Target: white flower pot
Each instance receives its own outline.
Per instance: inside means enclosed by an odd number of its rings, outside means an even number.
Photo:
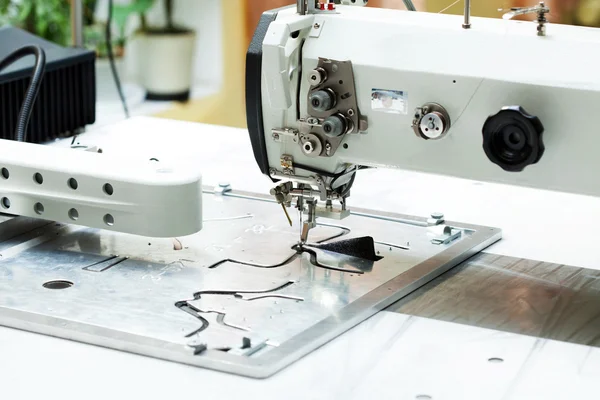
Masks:
[[[141,85],[147,89],[147,100],[182,101],[188,101],[193,80],[193,67],[196,36],[195,32],[184,32],[182,33],[140,33],[137,38],[139,48],[135,51],[138,58],[136,63],[138,79]]]

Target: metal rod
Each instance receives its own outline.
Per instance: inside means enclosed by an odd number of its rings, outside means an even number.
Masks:
[[[294,181],[310,185],[317,185],[316,179],[306,177],[302,177],[294,176]],[[270,176],[275,179],[284,180],[289,180],[291,177],[288,175],[283,174],[276,172],[278,171],[272,171],[274,172],[270,172]]]
[[[83,9],[82,0],[71,0],[71,23],[72,45],[80,48],[84,46],[83,29]]]
[[[417,11],[416,6],[415,8],[414,4],[412,0],[403,0],[405,6],[408,11]]]
[[[301,15],[306,15],[307,11],[307,5],[306,0],[297,0],[297,13]]]
[[[471,1],[469,0],[464,0],[465,5],[464,18],[463,28],[466,29],[470,29],[471,27],[470,15],[471,13],[471,7],[470,5]]]

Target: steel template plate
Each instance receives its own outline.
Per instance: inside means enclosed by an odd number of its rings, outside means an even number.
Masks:
[[[336,225],[321,225],[312,231],[310,240],[317,242],[372,236],[381,260],[373,262],[316,249],[298,255],[292,248],[298,240],[298,226],[290,228],[279,206],[258,195],[232,192],[223,195],[207,192],[204,197],[204,230],[193,236],[169,239],[154,239],[21,218],[0,219],[0,324],[7,326],[182,363],[258,378],[268,377],[383,309],[500,239],[500,229],[452,223],[429,227],[427,218],[359,211]],[[462,236],[447,244],[433,244],[447,226],[462,230]]]

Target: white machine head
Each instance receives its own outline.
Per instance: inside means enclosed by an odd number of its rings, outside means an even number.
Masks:
[[[600,104],[600,30],[562,25],[549,26],[545,17],[549,10],[543,3],[526,9],[514,9],[506,17],[531,13],[533,22],[521,22],[496,19],[470,18],[468,0],[464,19],[459,16],[355,7],[300,0],[297,7],[264,13],[247,57],[247,94],[248,122],[254,153],[261,170],[279,184],[271,192],[282,205],[290,206],[295,198],[297,208],[308,213],[300,242],[304,242],[317,217],[342,218],[349,214],[345,204],[358,169],[372,167],[391,167],[493,182],[497,182],[600,196],[600,185],[593,184],[597,164],[598,124],[593,121],[593,104]]]

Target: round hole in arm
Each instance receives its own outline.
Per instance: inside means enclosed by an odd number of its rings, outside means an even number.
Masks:
[[[0,171],[1,175],[4,179],[8,179],[10,175],[8,169],[4,168],[3,167]]]
[[[490,359],[489,357],[488,362],[493,363],[501,363],[505,361],[501,358],[495,357],[491,358]]]
[[[6,197],[3,197],[1,200],[1,204],[3,208],[8,209],[10,208],[11,204],[10,200]]]
[[[78,211],[74,208],[73,208],[69,210],[68,214],[69,218],[75,221],[78,220],[79,216],[79,215]]]
[[[69,288],[73,286],[73,282],[68,281],[64,280],[53,280],[51,281],[45,282],[42,286],[45,288],[55,290],[65,289]]]
[[[43,214],[45,210],[43,204],[42,204],[38,202],[34,206],[34,210],[36,214],[41,215]]]
[[[104,193],[108,195],[108,196],[112,196],[114,192],[113,186],[111,184],[107,183],[105,185],[104,183],[103,189]]]
[[[114,217],[110,214],[106,214],[103,219],[105,224],[109,226],[113,226],[114,224]]]
[[[43,176],[39,173],[35,173],[33,177],[36,183],[41,185],[43,182]]]
[[[71,189],[76,190],[78,187],[78,183],[76,179],[72,178],[71,177],[68,181],[68,185]]]

